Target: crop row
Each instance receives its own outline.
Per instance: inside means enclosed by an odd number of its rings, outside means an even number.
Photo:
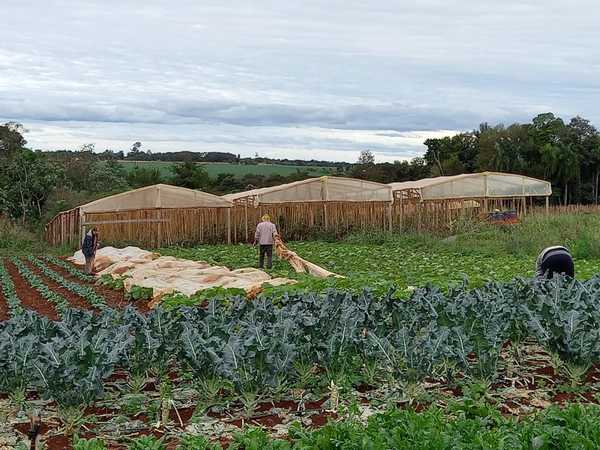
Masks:
[[[3,295],[5,299],[8,304],[11,316],[22,314],[24,310],[19,299],[15,290],[14,284],[6,268],[2,259],[0,259],[0,283],[2,290]]]
[[[11,260],[18,270],[20,274],[27,283],[39,293],[42,297],[55,305],[58,311],[62,313],[65,310],[69,308],[69,302],[62,296],[51,289],[17,257],[13,257]]]
[[[64,269],[71,275],[83,281],[90,282],[95,282],[96,278],[92,275],[87,274],[78,269],[71,264],[59,258],[51,256],[44,256],[43,259],[50,263],[51,263]]]
[[[492,283],[480,289],[470,290],[465,286],[454,287],[446,294],[432,287],[416,290],[408,301],[397,301],[392,293],[377,299],[368,292],[355,296],[334,290],[324,295],[295,295],[274,301],[262,297],[250,302],[243,298],[211,299],[206,308],[184,308],[167,312],[159,308],[144,316],[131,306],[119,312],[108,308],[95,315],[88,311],[64,309],[61,322],[52,322],[29,311],[0,324],[0,389],[4,391],[34,387],[61,405],[79,405],[91,402],[104,391],[102,381],[117,367],[123,367],[134,377],[145,377],[150,372],[162,379],[173,363],[189,372],[201,397],[211,399],[227,385],[241,401],[251,404],[261,395],[280,392],[293,387],[309,388],[317,383],[340,385],[359,382],[415,384],[427,377],[492,381],[497,375],[496,367],[503,344],[510,339],[516,354],[525,339],[533,337],[561,362],[566,376],[576,385],[591,365],[600,359],[600,312],[596,306],[600,293],[600,277],[583,283],[560,278],[548,281],[516,280],[509,283]],[[20,267],[28,278],[32,275]]]
[[[63,276],[49,268],[44,262],[37,258],[31,256],[27,259],[33,264],[47,277],[71,292],[85,299],[90,304],[95,307],[102,307],[106,306],[104,298],[96,293],[90,286],[83,286],[77,283],[65,279]]]

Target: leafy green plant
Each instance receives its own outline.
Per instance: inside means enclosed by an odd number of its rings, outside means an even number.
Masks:
[[[166,450],[163,438],[159,439],[153,436],[142,436],[133,439],[127,448],[130,450]]]
[[[203,436],[186,434],[181,437],[177,450],[221,450],[222,446],[216,443],[211,443]]]
[[[71,275],[83,281],[89,282],[93,282],[97,279],[95,276],[87,274],[84,272],[76,268],[75,266],[68,262],[56,257],[47,255],[43,257],[44,260],[61,268],[65,270]]]
[[[4,262],[1,258],[0,260],[0,286],[2,290],[2,293],[9,307],[10,313],[12,316],[22,314],[24,310],[22,306],[21,302],[16,293],[13,281],[5,267]]]
[[[151,299],[153,295],[153,289],[151,288],[134,285],[127,293],[127,299],[134,301],[142,301]]]
[[[36,275],[26,266],[22,262],[19,258],[13,257],[11,260],[18,270],[20,274],[42,297],[55,305],[59,312],[63,311],[69,307],[69,302],[59,294],[53,291]]]
[[[75,438],[73,444],[73,450],[107,450],[108,448],[106,444],[103,440],[97,438],[91,439],[83,439]]]
[[[105,274],[100,276],[96,282],[99,285],[105,286],[111,289],[120,291],[124,289],[124,283],[125,277],[115,276],[111,274]]]
[[[44,275],[69,291],[85,299],[94,307],[102,307],[106,306],[105,299],[99,295],[89,286],[83,286],[77,283],[69,281],[56,272],[51,269],[47,266],[39,259],[29,256],[28,260],[37,267]]]

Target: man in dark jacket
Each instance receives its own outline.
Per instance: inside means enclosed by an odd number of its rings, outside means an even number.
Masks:
[[[541,278],[543,277],[552,278],[554,274],[563,274],[573,278],[574,276],[574,263],[571,255],[565,247],[561,246],[555,246],[544,249],[537,258],[536,267],[536,277]]]
[[[85,272],[89,274],[93,274],[94,263],[95,257],[99,242],[98,237],[98,230],[94,227],[86,234],[83,240],[81,249],[83,254],[85,258]]]

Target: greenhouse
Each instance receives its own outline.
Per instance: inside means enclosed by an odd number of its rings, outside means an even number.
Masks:
[[[129,191],[100,199],[59,214],[46,226],[46,240],[53,244],[65,244],[78,245],[84,231],[92,227],[98,227],[103,242],[120,243],[133,243],[145,246],[157,246],[188,242],[231,242],[231,202],[218,196],[203,192],[164,184],[159,184]]]
[[[535,199],[543,200],[547,211],[549,197],[552,193],[550,182],[515,174],[490,172],[467,174],[429,178],[414,181],[389,183],[394,200],[393,217],[396,228],[421,230],[423,229],[438,230],[451,227],[462,219],[470,217],[485,217],[490,211],[510,211],[517,215],[524,215],[537,204]]]
[[[272,203],[305,202],[367,202],[371,201],[384,202],[392,202],[390,187],[384,184],[377,183],[358,179],[339,177],[323,176],[325,177],[313,178],[272,187],[261,188],[222,196],[226,199],[238,204],[251,204],[255,206]]]
[[[253,228],[263,214],[269,214],[285,239],[303,239],[320,232],[339,235],[356,230],[391,229],[392,211],[392,191],[388,185],[363,180],[340,177],[324,176],[281,185],[225,195],[224,198],[234,203],[234,223],[239,224],[234,231],[234,240],[251,240]]]
[[[460,199],[467,198],[505,198],[528,197],[547,197],[551,195],[551,186],[549,182],[515,174],[488,172],[465,174],[453,176],[443,176],[412,181],[389,184],[394,194],[395,199],[415,197],[422,201],[429,200]]]

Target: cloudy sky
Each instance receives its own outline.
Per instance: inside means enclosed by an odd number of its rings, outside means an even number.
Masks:
[[[369,0],[271,1],[183,0],[2,0],[0,35],[0,120],[24,123],[30,147],[44,149],[76,148],[85,143],[96,143],[96,149],[128,149],[137,139],[152,151],[228,151],[239,154],[310,159],[355,160],[361,149],[372,149],[379,161],[411,158],[423,153],[423,139],[475,128],[482,121],[507,123],[528,120],[538,113],[552,111],[566,118],[580,114],[600,127],[600,4],[595,0],[504,0],[500,1],[442,0],[401,1]]]

